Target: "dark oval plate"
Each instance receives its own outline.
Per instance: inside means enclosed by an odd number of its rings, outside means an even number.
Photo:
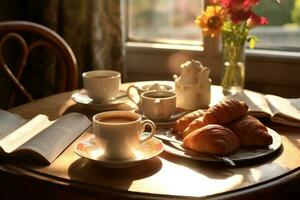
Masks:
[[[273,143],[266,148],[241,148],[235,152],[228,155],[226,156],[228,157],[235,162],[242,161],[254,160],[260,158],[265,157],[273,153],[278,150],[281,146],[281,144],[282,144],[280,135],[275,131],[269,128],[268,127],[268,131],[270,135],[271,135],[273,139]],[[169,153],[180,157],[196,160],[205,161],[221,162],[221,161],[205,154],[202,154],[194,151],[190,151],[183,148],[179,143],[171,142],[164,142],[164,150]],[[176,139],[175,137],[172,139]]]

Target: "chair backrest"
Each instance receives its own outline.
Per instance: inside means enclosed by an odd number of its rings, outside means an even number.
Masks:
[[[13,85],[14,90],[10,91],[8,108],[13,106],[16,98],[16,92],[21,94],[27,102],[33,101],[34,99],[27,88],[25,88],[22,82],[22,77],[28,65],[29,54],[35,49],[39,48],[42,46],[47,48],[56,56],[56,76],[60,77],[55,79],[55,81],[57,86],[54,93],[57,93],[76,89],[78,78],[78,71],[76,58],[72,50],[62,37],[60,37],[57,33],[46,27],[32,22],[18,21],[8,21],[4,22],[0,22],[0,69]],[[17,58],[21,60],[16,64],[18,66],[13,66],[15,70],[11,70],[11,68],[4,59],[3,52],[5,45],[8,41],[12,41],[18,44],[21,50],[20,56]]]

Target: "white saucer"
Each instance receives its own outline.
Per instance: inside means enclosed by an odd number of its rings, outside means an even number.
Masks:
[[[88,105],[98,107],[107,107],[114,106],[125,103],[128,99],[128,98],[125,91],[119,91],[119,93],[115,99],[101,102],[95,102],[92,98],[87,95],[86,90],[82,89],[83,90],[76,91],[76,92],[72,94],[71,98],[77,103],[84,105]]]
[[[151,120],[157,125],[162,126],[166,126],[175,124],[177,120],[183,116],[187,113],[185,110],[178,108],[177,108],[175,112],[171,115],[170,119],[165,121],[157,121]],[[142,110],[138,110],[137,112],[142,115],[144,119],[148,119],[148,117],[144,115],[143,111]]]
[[[112,160],[104,157],[103,153],[104,153],[103,149],[98,147],[96,140],[97,139],[93,136],[90,137],[85,139],[79,142],[75,145],[75,152],[80,156],[86,159],[93,161],[102,166],[116,168],[120,168],[134,166],[139,164],[143,161],[150,159],[160,154],[163,150],[163,143],[159,140],[155,138],[152,138],[139,147],[134,153],[134,157],[130,159],[126,160]]]

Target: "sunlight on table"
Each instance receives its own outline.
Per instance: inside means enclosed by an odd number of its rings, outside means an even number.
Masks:
[[[154,176],[150,177],[145,180],[146,184],[143,186],[154,193],[159,193],[166,194],[167,190],[169,194],[170,192],[174,195],[201,196],[204,196],[224,192],[233,189],[239,186],[243,181],[244,177],[240,174],[234,174],[229,173],[228,177],[213,178],[209,176],[210,174],[209,170],[204,169],[205,173],[201,173],[196,171],[191,168],[162,159],[164,167]],[[141,190],[142,188],[140,187],[144,180],[134,180],[129,189],[131,191]],[[151,186],[151,188],[148,187]]]

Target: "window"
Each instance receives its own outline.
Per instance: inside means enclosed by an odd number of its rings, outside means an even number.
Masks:
[[[211,68],[211,77],[214,84],[219,84],[222,69],[221,58],[218,41],[214,39],[203,38],[201,31],[194,23],[194,19],[205,7],[208,0],[127,0],[124,6],[125,17],[127,26],[126,47],[126,63],[129,73],[129,80],[166,79],[172,79],[172,74],[179,73],[179,69],[180,64],[189,59],[197,59]],[[292,96],[290,90],[294,88],[300,87],[300,42],[300,0],[280,0],[280,4],[275,0],[260,0],[260,6],[257,7],[257,13],[266,17],[269,19],[269,25],[254,28],[250,33],[256,36],[259,40],[254,50],[247,50],[246,77],[246,88],[279,94],[279,90],[285,92],[283,96]]]
[[[194,25],[194,18],[204,9],[204,0],[134,0],[129,0],[129,30],[128,39],[131,41],[150,42],[154,42],[174,44],[203,45],[203,37],[200,29]],[[261,0],[260,5],[256,7],[256,12],[261,15],[266,16],[269,20],[269,24],[266,26],[257,27],[250,32],[258,37],[259,41],[256,48],[265,49],[287,50],[300,51],[300,0],[281,0],[280,4],[275,1],[265,1]]]
[[[259,42],[256,48],[265,49],[283,50],[292,51],[300,51],[300,0],[280,0],[280,3],[278,3],[274,0],[275,1],[265,1],[261,0],[260,5],[256,8],[256,12],[259,14],[267,17],[270,23],[266,26],[258,27],[252,30],[252,35],[253,34],[259,38]]]

